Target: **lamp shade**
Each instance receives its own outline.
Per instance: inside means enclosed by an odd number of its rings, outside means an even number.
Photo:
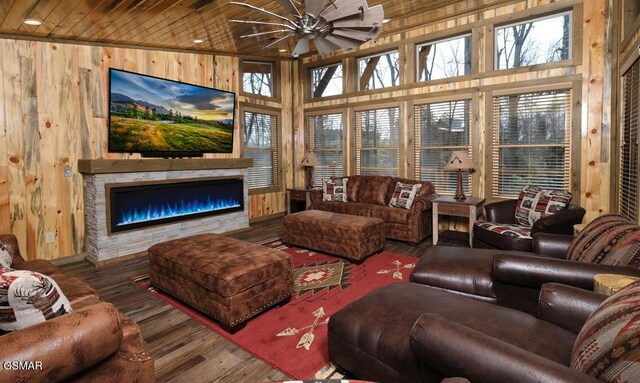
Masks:
[[[319,165],[319,163],[315,153],[311,152],[306,152],[304,157],[303,158],[300,163],[303,166],[313,167]]]
[[[445,165],[444,170],[448,171],[463,170],[467,170],[472,168],[472,164],[466,151],[453,151],[449,159]]]

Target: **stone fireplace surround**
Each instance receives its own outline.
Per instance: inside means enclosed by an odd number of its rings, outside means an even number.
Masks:
[[[244,210],[150,227],[117,233],[109,234],[107,229],[106,194],[105,184],[129,183],[134,182],[172,180],[236,176],[246,179],[248,167],[252,166],[252,159],[157,159],[135,160],[80,160],[78,166],[80,172],[84,174],[85,221],[87,260],[98,265],[120,257],[129,256],[145,251],[153,244],[173,239],[204,233],[223,233],[241,230],[249,227],[248,208],[248,185],[244,182]]]

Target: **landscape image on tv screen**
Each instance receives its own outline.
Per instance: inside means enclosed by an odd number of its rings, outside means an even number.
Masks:
[[[128,72],[111,68],[110,75],[109,152],[140,152],[144,153],[163,152],[231,153],[233,141],[235,94],[215,89]]]

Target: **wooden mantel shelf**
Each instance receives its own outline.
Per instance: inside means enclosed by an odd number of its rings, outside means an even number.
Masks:
[[[198,158],[200,159],[119,159],[115,160],[103,159],[78,160],[78,169],[80,173],[91,174],[125,173],[136,172],[170,171],[189,170],[224,169],[241,168],[253,167],[253,159],[249,158],[209,159]]]

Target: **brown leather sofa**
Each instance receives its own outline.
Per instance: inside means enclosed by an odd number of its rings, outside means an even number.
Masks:
[[[154,361],[144,352],[140,332],[136,323],[122,314],[111,304],[100,300],[97,292],[85,283],[66,274],[58,268],[45,260],[35,260],[25,261],[20,255],[16,238],[12,235],[0,235],[0,241],[8,245],[8,250],[13,256],[12,268],[34,271],[47,275],[54,279],[71,304],[73,311],[60,317],[0,336],[0,361],[41,361],[41,368],[28,370],[0,368],[0,382],[46,382],[71,381],[94,382],[136,382],[141,383],[154,381]]]
[[[570,204],[563,210],[551,215],[538,219],[530,229],[528,235],[518,236],[509,234],[511,231],[500,233],[496,231],[488,230],[475,223],[473,227],[473,248],[484,248],[523,251],[532,251],[532,237],[537,233],[550,233],[568,235],[573,235],[573,225],[581,223],[586,211],[582,208],[578,206]],[[518,199],[497,202],[485,205],[486,222],[519,226],[516,222],[515,215]]]
[[[348,176],[347,189],[347,202],[333,202],[322,201],[322,190],[315,190],[310,193],[311,204],[310,208],[338,213],[378,218],[385,222],[385,237],[407,242],[414,246],[432,233],[431,202],[435,192],[434,186],[429,182],[422,182],[397,177],[377,176]],[[395,189],[397,182],[413,184],[419,183],[423,185],[418,195],[409,209],[390,207],[389,202]]]
[[[598,380],[569,368],[571,353],[578,334],[588,316],[606,298],[586,290],[557,284],[545,284],[540,295],[538,317],[515,309],[472,299],[416,283],[396,283],[379,288],[332,315],[328,325],[329,359],[360,379],[382,382],[439,382],[447,376],[462,376],[473,382],[583,382],[597,382]]]

